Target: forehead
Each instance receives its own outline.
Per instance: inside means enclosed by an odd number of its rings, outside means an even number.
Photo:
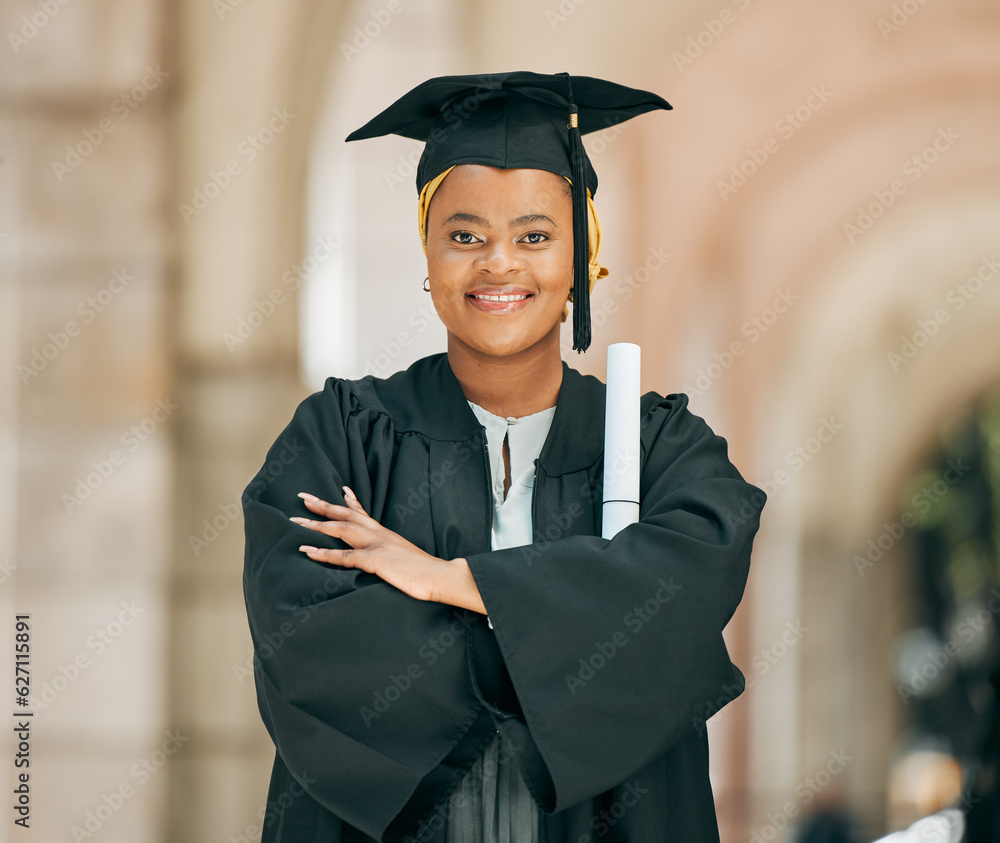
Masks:
[[[516,206],[521,209],[528,205],[551,210],[564,209],[571,212],[570,187],[569,182],[561,176],[545,170],[533,169],[505,169],[475,164],[460,164],[447,174],[435,193],[431,203],[431,207],[458,204],[474,204],[480,207],[494,205],[499,207]]]

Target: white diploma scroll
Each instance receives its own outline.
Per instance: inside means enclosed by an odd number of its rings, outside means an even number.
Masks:
[[[602,538],[611,539],[624,527],[639,520],[640,430],[640,347],[632,343],[615,343],[608,347],[605,433]]]

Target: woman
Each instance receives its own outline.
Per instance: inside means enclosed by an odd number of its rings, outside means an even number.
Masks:
[[[244,494],[246,545],[245,587],[261,715],[277,748],[262,839],[277,841],[622,841],[718,841],[704,721],[744,689],[743,676],[729,660],[721,633],[742,596],[764,494],[744,481],[729,461],[725,442],[688,410],[686,396],[647,393],[641,398],[641,519],[610,540],[600,538],[605,385],[561,362],[558,339],[567,301],[574,301],[574,347],[589,346],[588,296],[593,283],[607,272],[597,261],[600,227],[590,198],[598,184],[578,135],[669,104],[652,94],[584,77],[516,73],[434,79],[419,86],[348,139],[398,133],[427,141],[416,176],[430,295],[448,333],[447,353],[427,357],[387,379],[328,379],[324,389],[303,401]]]

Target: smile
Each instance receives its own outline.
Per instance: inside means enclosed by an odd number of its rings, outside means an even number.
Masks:
[[[520,301],[528,298],[530,294],[491,295],[481,294],[470,294],[470,298],[485,301],[505,302]]]
[[[467,300],[472,307],[482,312],[497,315],[507,315],[516,313],[526,308],[533,297],[531,292],[510,290],[506,292],[488,293],[467,293]]]

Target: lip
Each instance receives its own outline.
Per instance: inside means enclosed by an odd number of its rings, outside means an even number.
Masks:
[[[466,293],[466,299],[473,307],[487,313],[502,314],[518,312],[528,305],[534,294],[523,288],[505,286],[507,287],[484,287]],[[519,295],[524,295],[525,299],[503,302],[474,298],[478,295],[500,296]]]

